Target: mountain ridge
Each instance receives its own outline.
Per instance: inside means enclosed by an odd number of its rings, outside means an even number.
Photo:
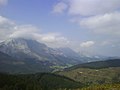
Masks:
[[[33,67],[34,66],[34,68],[38,66],[39,65],[43,66],[40,68],[44,67],[48,67],[48,70],[46,71],[51,70],[49,71],[56,69],[63,69],[65,67],[69,67],[67,66],[78,64],[76,63],[81,63],[81,60],[74,58],[68,56],[67,58],[64,54],[63,55],[61,51],[58,51],[52,48],[50,48],[44,44],[42,43],[40,43],[34,40],[30,40],[19,38],[15,39],[10,39],[0,43],[0,51],[18,60],[22,60],[22,62],[27,63],[29,67]],[[33,63],[33,66],[32,65]]]
[[[103,61],[90,62],[76,65],[72,66],[74,67],[67,68],[64,70],[71,70],[79,68],[84,68],[97,69],[107,68],[112,67],[120,67],[120,59],[111,59]]]

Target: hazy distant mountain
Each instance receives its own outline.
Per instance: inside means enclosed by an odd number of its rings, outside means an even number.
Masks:
[[[66,47],[62,48],[58,48],[56,49],[57,51],[62,53],[62,56],[63,54],[66,58],[67,57],[79,60],[83,63],[92,62],[99,61],[103,61],[109,59],[110,59],[110,58],[106,56],[94,55],[96,56],[91,55],[88,55],[82,54],[78,52],[76,52],[70,48]],[[116,59],[116,57],[111,57],[111,60],[112,59]]]
[[[70,70],[68,69],[72,70],[71,69],[84,68],[98,69],[104,68],[115,67],[120,67],[120,59],[108,59],[110,60],[100,61],[92,62],[81,64],[76,65],[65,70]]]
[[[100,55],[93,55],[85,54],[78,52],[78,53],[81,57],[85,63],[89,62],[102,61],[109,59],[111,59],[109,57]],[[116,57],[111,58],[114,59],[116,59]]]
[[[81,56],[76,52],[74,51],[70,48],[67,47],[63,48],[59,48],[55,49],[63,53],[63,55],[68,56],[66,57],[71,57],[78,58]]]

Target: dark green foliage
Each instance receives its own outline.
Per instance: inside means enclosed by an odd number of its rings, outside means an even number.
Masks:
[[[76,82],[70,79],[63,76],[55,75],[56,74],[42,73],[40,73],[38,74],[21,75],[14,75],[4,74],[0,74],[0,90],[56,90],[60,88],[62,89],[66,88],[70,89],[69,88],[73,89],[71,88],[79,88],[83,85],[81,84]]]

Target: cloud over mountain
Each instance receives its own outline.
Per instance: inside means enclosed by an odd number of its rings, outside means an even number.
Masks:
[[[82,43],[79,45],[83,48],[88,48],[94,45],[96,43],[93,41],[87,41]]]
[[[42,33],[42,31],[36,27],[32,25],[18,25],[14,22],[11,20],[4,17],[0,16],[0,39],[1,41],[9,38],[21,38],[30,39],[34,39],[38,41],[42,42],[52,47],[63,47],[69,43],[69,40],[60,34],[58,33]]]

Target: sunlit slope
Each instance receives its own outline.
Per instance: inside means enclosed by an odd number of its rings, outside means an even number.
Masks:
[[[120,83],[120,68],[119,63],[120,65],[120,60],[112,60],[108,61],[103,61],[84,64],[75,66],[72,67],[60,72],[56,72],[60,75],[62,75],[70,78],[83,83],[87,85],[96,84],[102,84],[107,83],[105,84],[112,83]]]

